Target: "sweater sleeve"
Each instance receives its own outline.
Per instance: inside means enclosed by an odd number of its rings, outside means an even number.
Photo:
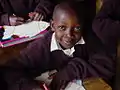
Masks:
[[[109,40],[114,40],[112,39],[116,40],[119,36],[120,38],[120,21],[119,16],[120,18],[120,14],[119,10],[120,6],[119,4],[120,4],[119,0],[105,0],[105,2],[104,2],[102,7],[101,8],[101,9],[97,14],[94,20],[92,25],[93,29],[93,30],[101,40],[105,42]]]
[[[4,14],[4,13],[0,11],[0,24],[1,26],[6,25],[10,25],[9,20],[9,15],[8,14]]]
[[[9,88],[8,90],[28,90],[39,89],[39,85],[40,86],[38,82],[34,80],[36,76],[41,74],[41,73],[45,71],[48,65],[46,65],[47,60],[46,59],[45,57],[44,59],[44,55],[45,53],[44,52],[45,50],[43,46],[46,46],[42,44],[45,42],[42,43],[42,38],[41,39],[31,43],[30,44],[27,48],[22,51],[19,58],[18,57],[13,59],[8,62],[3,70],[5,71],[3,71],[5,75],[4,76]],[[40,41],[41,43],[39,43]]]
[[[78,58],[74,58],[71,60],[70,61],[67,66],[63,68],[65,69],[60,70],[56,75],[51,84],[51,88],[54,88],[59,87],[59,84],[64,81],[69,82],[67,81],[71,81],[75,79],[80,79],[82,80],[93,77],[99,78],[99,77],[103,79],[108,82],[110,82],[112,79],[115,73],[115,61],[108,56],[104,54],[99,54],[95,53],[97,54],[92,55],[88,61]]]
[[[3,7],[2,6],[3,2],[0,0],[0,26],[6,25],[10,25],[9,22],[9,15],[3,11]]]

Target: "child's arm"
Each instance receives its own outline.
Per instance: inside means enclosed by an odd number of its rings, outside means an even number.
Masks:
[[[39,83],[34,80],[36,76],[42,74],[40,73],[44,72],[48,65],[46,65],[46,58],[44,58],[45,53],[43,52],[46,51],[43,47],[43,43],[45,42],[42,42],[42,38],[36,41],[31,43],[27,48],[28,49],[23,50],[21,53],[20,58],[17,58],[19,57],[13,59],[8,62],[7,63],[3,68],[2,71],[3,69],[5,79],[8,85],[8,88],[11,90],[20,90],[20,89],[24,90],[28,90],[39,89],[40,86]],[[40,42],[42,43],[39,43]]]
[[[58,72],[53,80],[51,84],[51,88],[53,89],[58,88],[60,88],[62,82],[64,81],[68,82],[66,81],[70,81],[76,79],[81,79],[83,80],[87,78],[94,77],[98,77],[102,78],[107,81],[110,81],[115,74],[115,61],[105,54],[101,54],[97,53],[93,55],[92,55],[90,59],[88,60],[90,61],[86,61],[79,58],[75,58],[70,61],[66,67]],[[60,89],[55,89],[58,90]]]

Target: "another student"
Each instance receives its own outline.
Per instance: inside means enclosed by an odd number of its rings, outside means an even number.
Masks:
[[[119,73],[118,69],[119,71],[119,66],[120,66],[118,62],[120,60],[118,59],[119,52],[118,53],[119,47],[118,49],[119,44],[118,46],[118,41],[120,41],[120,0],[103,0],[103,4],[100,10],[97,14],[93,22],[93,26],[92,24],[93,30],[96,34],[101,40],[104,44],[106,46],[106,50],[107,48],[110,54],[111,52],[112,57],[116,58],[117,59],[116,62],[117,62],[116,65],[116,78],[114,78],[118,80],[115,80],[116,84],[115,82],[116,86],[115,84],[115,90],[119,90]]]
[[[18,57],[8,62],[6,69],[6,73],[5,78],[8,84],[8,86],[9,90],[16,90],[20,89],[25,90],[32,90],[36,88],[39,88],[39,84],[33,80],[35,77],[46,71],[55,69],[58,71],[55,75],[50,85],[50,90],[60,90],[60,88],[66,88],[64,87],[68,84],[65,84],[75,79],[79,79],[82,80],[93,77],[99,77],[103,79],[109,83],[114,75],[115,67],[115,62],[106,52],[101,50],[101,51],[95,53],[91,53],[89,54],[86,47],[85,42],[82,36],[83,27],[84,15],[84,10],[83,6],[84,6],[82,3],[78,5],[73,3],[69,3],[63,2],[65,3],[61,3],[56,6],[53,13],[53,17],[51,21],[51,31],[49,31],[42,37],[40,39],[33,42],[25,49],[20,53],[20,57],[18,59]]]
[[[52,2],[49,0],[0,0],[0,25],[11,25],[11,26],[23,24],[25,22],[29,19],[34,20],[38,20],[36,21],[43,20],[49,20],[50,17],[52,13],[53,7],[54,6]]]
[[[116,54],[116,43],[118,38],[120,38],[120,0],[103,0],[103,4],[100,10],[97,14],[93,22],[93,26],[92,24],[93,30],[96,34],[102,41],[107,47],[108,48],[110,52],[115,52]]]

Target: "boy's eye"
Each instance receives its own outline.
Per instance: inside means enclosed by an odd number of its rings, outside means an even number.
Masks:
[[[66,27],[64,26],[59,26],[58,29],[61,30],[66,30]]]
[[[80,31],[81,30],[80,26],[77,26],[73,29],[76,31]]]

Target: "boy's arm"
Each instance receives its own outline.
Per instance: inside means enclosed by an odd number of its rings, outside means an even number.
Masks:
[[[44,17],[44,19],[49,18],[50,18],[50,17],[52,14],[54,6],[54,3],[49,0],[35,0],[36,5],[37,5],[34,11],[35,12],[42,13]]]
[[[89,60],[90,61],[86,61],[84,60],[79,58],[75,58],[70,61],[66,67],[58,72],[53,80],[51,84],[51,87],[52,89],[59,88],[55,90],[59,90],[60,86],[61,88],[61,83],[65,81],[67,81],[65,82],[71,81],[75,79],[82,79],[82,80],[93,77],[93,78],[95,77],[99,77],[107,81],[110,81],[114,75],[115,73],[115,60],[114,60],[106,55],[104,54],[97,54],[97,53],[93,55],[92,56]]]
[[[113,38],[116,39],[118,37],[120,37],[120,21],[119,17],[120,17],[119,7],[120,9],[119,0],[105,0],[101,9],[97,14],[93,22],[92,28],[93,26],[93,30],[97,35],[97,36],[105,42],[109,40],[113,40]]]
[[[32,90],[36,88],[39,88],[40,85],[34,80],[32,79],[34,79],[36,75],[40,75],[45,69],[45,67],[47,68],[45,64],[44,65],[45,59],[43,55],[44,53],[44,48],[42,47],[42,43],[37,43],[40,42],[41,42],[41,40],[37,40],[39,41],[32,42],[26,49],[22,51],[20,56],[18,59],[18,57],[11,60],[3,67],[4,76],[8,85],[8,88],[10,88],[10,90],[21,90],[19,89],[26,90]]]

